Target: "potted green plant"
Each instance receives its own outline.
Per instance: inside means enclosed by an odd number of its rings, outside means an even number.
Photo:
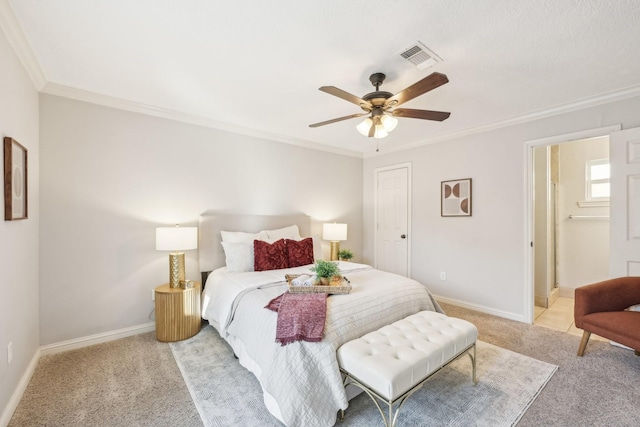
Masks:
[[[342,249],[338,252],[338,256],[341,261],[350,261],[354,256],[352,252],[348,249]]]
[[[340,271],[337,264],[334,262],[322,260],[317,260],[314,266],[310,270],[314,272],[323,285],[328,285],[330,280],[334,277],[338,277],[341,279]]]

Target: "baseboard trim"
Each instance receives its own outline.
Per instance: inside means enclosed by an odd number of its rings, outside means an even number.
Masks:
[[[434,297],[437,301],[456,306],[481,312],[499,317],[517,321],[524,323],[530,323],[525,318],[523,314],[519,314],[500,310],[497,310],[493,308],[475,304],[471,304],[466,302],[445,297],[434,295]]]
[[[561,297],[574,299],[575,297],[575,288],[563,287],[559,287],[559,296]]]
[[[56,343],[46,345],[40,347],[40,354],[43,356],[80,348],[92,345],[111,341],[130,336],[153,331],[155,330],[155,323],[153,322],[130,327],[93,335]]]
[[[29,364],[12,396],[4,410],[0,419],[0,426],[7,427],[34,373],[41,355],[40,349],[37,349]]]

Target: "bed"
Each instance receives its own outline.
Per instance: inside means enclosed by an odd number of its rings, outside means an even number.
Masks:
[[[345,295],[331,295],[327,298],[324,334],[321,342],[298,341],[283,346],[275,341],[276,325],[278,314],[264,308],[271,301],[288,290],[285,274],[307,274],[312,264],[289,268],[259,271],[229,271],[221,240],[221,231],[253,233],[296,225],[301,238],[311,236],[314,240],[314,256],[319,258],[321,252],[314,231],[320,226],[304,215],[270,216],[225,215],[206,211],[200,218],[199,228],[200,270],[207,275],[203,292],[203,316],[231,346],[240,363],[255,375],[262,387],[266,408],[286,426],[331,426],[335,424],[338,411],[348,407],[348,397],[343,385],[336,357],[336,351],[342,344],[407,316],[423,310],[442,311],[426,288],[421,284],[408,278],[376,270],[367,265],[354,263],[340,263],[341,272],[351,281],[352,291]]]

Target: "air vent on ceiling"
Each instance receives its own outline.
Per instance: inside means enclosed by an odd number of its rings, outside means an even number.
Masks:
[[[422,70],[430,67],[441,61],[442,63],[442,59],[420,42],[416,42],[408,48],[403,50],[400,54],[401,57],[414,64],[417,68]]]

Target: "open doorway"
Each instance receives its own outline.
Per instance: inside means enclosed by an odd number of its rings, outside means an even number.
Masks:
[[[540,145],[533,148],[533,182],[534,186],[533,221],[534,250],[533,255],[534,323],[568,332],[573,326],[573,295],[576,287],[606,279],[609,275],[609,171],[609,135],[567,141],[556,144]]]

